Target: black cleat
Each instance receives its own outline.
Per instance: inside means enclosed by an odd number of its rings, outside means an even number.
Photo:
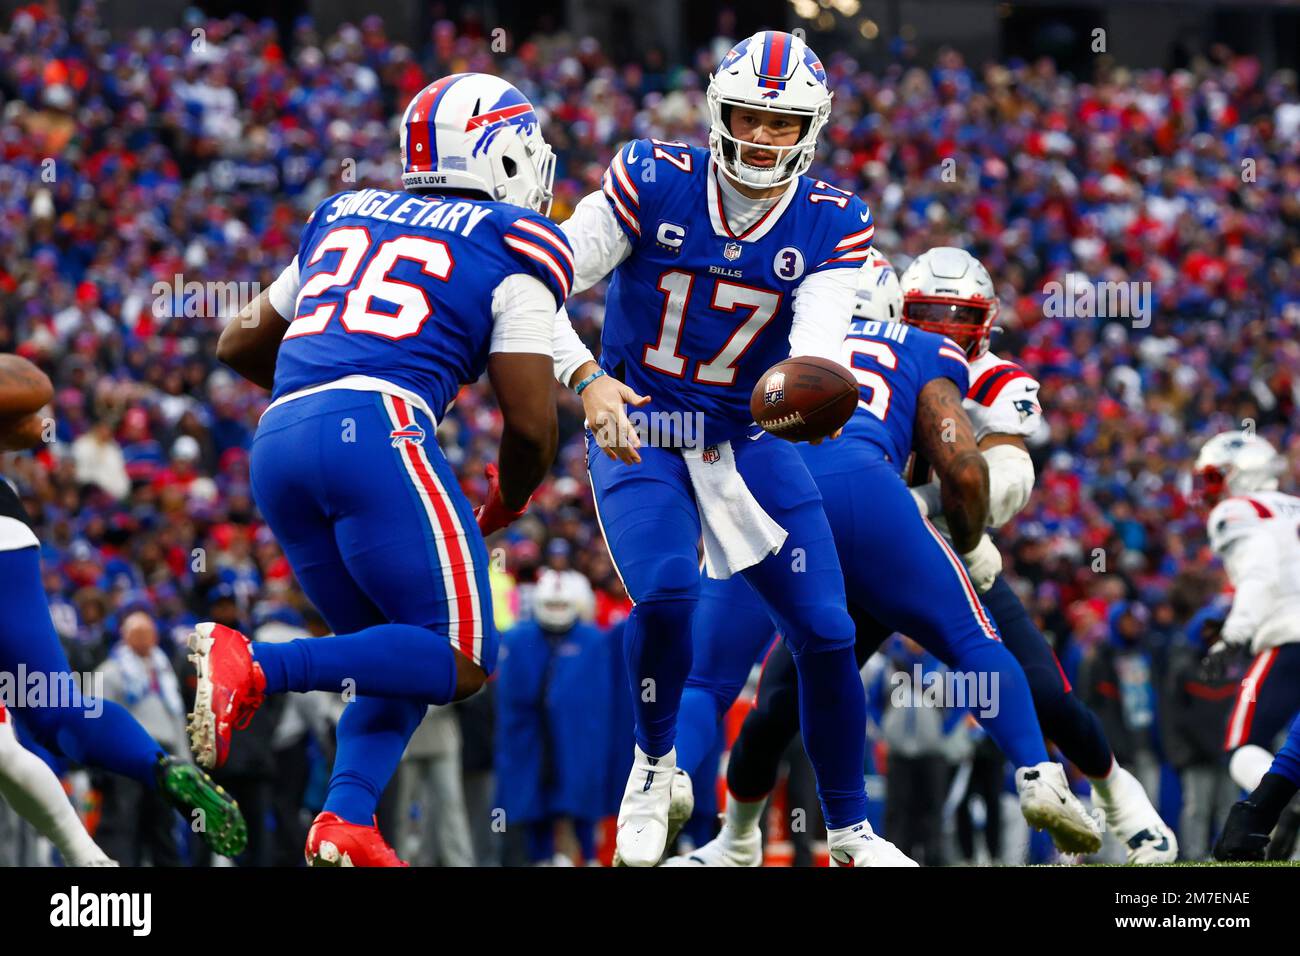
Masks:
[[[1213,855],[1217,861],[1264,861],[1273,824],[1260,819],[1259,808],[1247,798],[1234,804],[1214,848]]]

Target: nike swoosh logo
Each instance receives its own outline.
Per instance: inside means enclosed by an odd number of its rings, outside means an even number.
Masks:
[[[870,218],[870,212],[868,211],[859,215],[862,222],[867,222]]]
[[[634,163],[636,160],[635,146],[628,149],[627,162]]]

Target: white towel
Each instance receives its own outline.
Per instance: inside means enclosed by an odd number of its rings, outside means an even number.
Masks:
[[[735,457],[730,441],[699,448],[689,448],[682,451],[692,483],[701,519],[706,571],[711,578],[724,579],[759,562],[782,547],[788,533],[766,513],[750,491],[736,468]]]

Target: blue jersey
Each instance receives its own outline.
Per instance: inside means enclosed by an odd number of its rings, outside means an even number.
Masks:
[[[875,231],[869,209],[858,197],[810,178],[800,178],[761,219],[737,236],[723,216],[718,171],[707,149],[651,140],[636,140],[618,152],[605,175],[603,191],[633,251],[613,272],[603,329],[601,363],[604,369],[653,401],[641,411],[659,413],[661,433],[684,437],[691,424],[701,422],[710,443],[740,436],[752,421],[748,403],[753,387],[767,369],[788,356],[795,290],[808,276],[827,269],[861,268]]]
[[[435,415],[441,416],[462,385],[477,380],[485,370],[493,325],[492,292],[507,275],[522,274],[538,278],[554,293],[557,309],[567,296],[573,280],[573,255],[560,229],[540,214],[506,203],[370,189],[334,195],[316,208],[303,231],[298,255],[300,287],[294,315],[278,354],[272,398],[355,374],[383,379],[423,397]]]
[[[842,363],[853,372],[859,384],[859,404],[839,441],[808,448],[804,456],[833,455],[842,442],[863,442],[875,446],[901,475],[912,448],[917,401],[924,386],[936,378],[946,377],[954,382],[963,397],[969,387],[969,368],[966,354],[950,338],[902,324],[855,319],[843,344]]]

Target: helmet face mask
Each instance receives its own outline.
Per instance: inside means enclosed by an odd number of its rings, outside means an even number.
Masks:
[[[754,189],[782,187],[807,171],[814,157],[818,137],[829,118],[832,97],[820,62],[800,39],[784,32],[762,31],[734,46],[709,82],[706,99],[710,123],[709,147],[715,161],[734,181]],[[788,116],[800,123],[801,134],[794,144],[778,146],[750,143],[732,133],[731,119],[738,108]],[[745,148],[756,146],[777,155],[769,167],[743,162]]]
[[[1216,434],[1203,445],[1197,457],[1193,471],[1194,498],[1202,505],[1212,507],[1224,498],[1277,489],[1280,475],[1285,471],[1285,462],[1268,441],[1259,436],[1234,431]]]
[[[902,319],[908,325],[947,336],[963,348],[972,357],[987,349],[987,343],[996,313],[996,304],[980,299],[962,299],[907,293],[903,298]]]
[[[540,133],[540,122],[531,104],[515,87],[499,77],[473,73],[452,75],[436,81],[414,96],[403,116],[399,135],[403,164],[402,187],[408,190],[459,190],[481,194],[487,199],[515,204],[545,214],[550,210],[556,156]]]

